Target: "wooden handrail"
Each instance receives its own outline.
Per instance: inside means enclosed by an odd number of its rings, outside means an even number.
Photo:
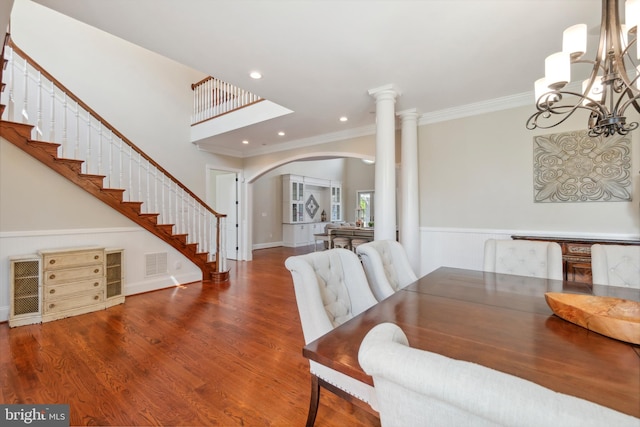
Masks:
[[[34,60],[22,50],[9,38],[9,45],[33,67],[39,71],[44,76],[50,80],[83,108],[102,123],[107,128],[138,153],[146,160],[166,176],[176,183],[180,188],[191,196],[195,200],[207,210],[219,219],[227,216],[226,214],[222,214],[215,211],[177,179],[156,162],[117,130],[108,122],[98,114],[78,97],[50,74]]]
[[[201,120],[192,124],[191,126],[195,126],[211,120],[219,118],[223,116],[240,110],[256,104],[265,101],[265,99],[260,99],[242,106],[225,112],[218,115]]]
[[[208,76],[195,83],[191,84],[191,89],[194,90],[195,90],[196,87],[206,82],[207,81],[215,79],[211,76]]]

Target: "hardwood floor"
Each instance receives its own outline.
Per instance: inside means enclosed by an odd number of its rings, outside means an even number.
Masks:
[[[255,251],[252,262],[232,262],[230,283],[203,285],[199,282],[129,297],[124,304],[101,311],[42,324],[10,328],[7,323],[0,324],[0,403],[69,403],[71,425],[138,426],[158,425],[169,426],[303,426],[306,419],[310,390],[309,362],[302,356],[303,337],[291,277],[283,264],[287,256],[307,252],[313,248],[275,248]],[[378,418],[323,390],[315,426],[380,426]]]

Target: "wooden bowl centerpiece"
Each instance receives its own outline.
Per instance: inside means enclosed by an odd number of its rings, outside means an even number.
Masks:
[[[613,297],[547,292],[545,296],[546,302],[554,313],[561,318],[590,330],[615,339],[640,345],[640,303],[634,301]]]

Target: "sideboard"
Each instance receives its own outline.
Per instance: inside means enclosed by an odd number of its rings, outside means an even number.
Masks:
[[[563,265],[563,275],[564,280],[568,280],[592,284],[591,259],[591,245],[597,244],[636,245],[640,245],[640,240],[613,240],[601,239],[571,238],[536,236],[513,235],[511,239],[518,240],[552,241],[557,243],[562,247]]]
[[[123,249],[107,249],[99,247],[84,247],[40,251],[36,254],[10,258],[10,310],[8,322],[10,327],[51,321],[107,308],[124,302]]]

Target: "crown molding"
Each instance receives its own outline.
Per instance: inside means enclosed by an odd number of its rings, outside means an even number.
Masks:
[[[504,110],[526,106],[534,106],[533,91],[522,93],[441,110],[420,115],[418,121],[419,126]],[[249,153],[245,154],[240,150],[233,150],[216,147],[198,146],[200,150],[216,154],[245,158],[269,154],[327,143],[365,136],[374,135],[377,127],[373,124],[368,126],[315,136],[291,141],[273,146],[254,149]]]
[[[535,101],[533,99],[533,92],[527,92],[479,102],[423,114],[418,121],[419,126],[472,116],[487,113],[530,105],[533,107]]]

